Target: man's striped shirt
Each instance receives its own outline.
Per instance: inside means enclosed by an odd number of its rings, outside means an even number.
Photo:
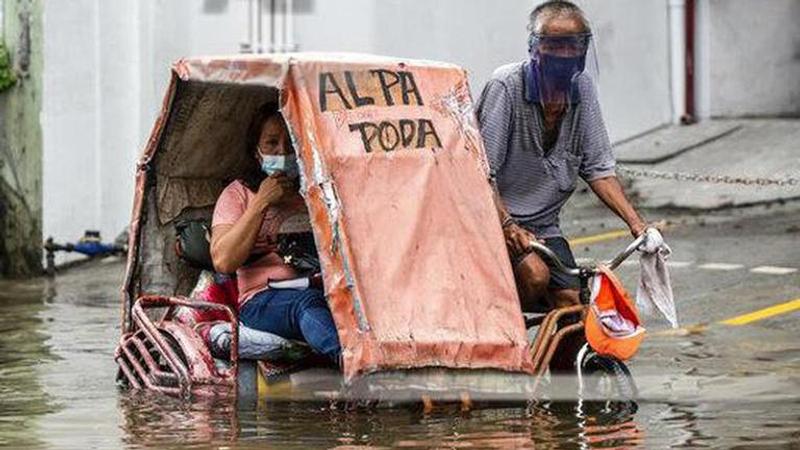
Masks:
[[[483,91],[477,104],[477,114],[492,174],[508,211],[520,224],[542,238],[560,236],[559,211],[575,189],[578,175],[587,182],[615,175],[615,161],[608,135],[602,116],[595,87],[590,77],[583,75],[578,78],[576,103],[571,105],[564,116],[556,144],[546,153],[543,147],[544,122],[541,106],[536,102],[530,100],[528,80],[529,61],[504,66],[497,69]]]

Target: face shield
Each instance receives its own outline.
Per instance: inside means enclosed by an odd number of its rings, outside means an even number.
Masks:
[[[596,77],[597,69],[596,54],[591,33],[581,33],[562,35],[546,35],[534,33],[530,35],[529,42],[530,68],[528,81],[531,88],[529,99],[541,103],[574,103],[578,101],[577,80],[583,76]]]

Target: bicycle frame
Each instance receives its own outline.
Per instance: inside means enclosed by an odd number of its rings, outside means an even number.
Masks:
[[[588,284],[590,278],[598,273],[597,264],[582,265],[577,267],[568,267],[551,249],[536,241],[530,241],[529,249],[552,261],[557,269],[567,274],[577,276],[580,281],[580,305],[558,308],[551,311],[544,317],[531,347],[531,354],[537,378],[535,383],[537,387],[540,377],[544,374],[561,342],[566,337],[583,331],[584,325],[584,312],[589,306],[591,294]],[[643,233],[612,259],[602,264],[614,270],[637,250],[647,235]],[[565,326],[559,329],[558,324],[562,317],[579,315],[580,319],[574,323]]]

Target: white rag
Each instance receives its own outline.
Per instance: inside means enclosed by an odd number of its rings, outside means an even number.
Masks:
[[[671,254],[671,250],[665,242],[660,232],[654,228],[647,228],[645,239],[638,249],[640,250],[640,276],[636,296],[636,302],[638,307],[643,314],[652,316],[655,312],[659,312],[674,328],[678,327],[677,315],[666,261]]]

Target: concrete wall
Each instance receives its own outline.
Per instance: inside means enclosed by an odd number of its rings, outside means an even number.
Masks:
[[[42,131],[39,121],[42,102],[42,3],[38,0],[6,0],[0,4],[3,10],[2,23],[3,39],[9,51],[13,68],[16,75],[16,83],[0,95],[0,276],[29,276],[41,272],[42,244],[42,158]]]
[[[159,110],[168,79],[170,63],[181,56],[237,52],[247,33],[245,0],[147,0],[111,3],[101,0],[75,0],[68,2],[47,2],[45,12],[44,147],[44,235],[61,240],[75,240],[88,228],[99,229],[106,240],[112,239],[127,225],[131,207],[134,163]],[[452,61],[470,70],[473,92],[477,95],[495,67],[526,57],[526,16],[533,4],[528,0],[441,0],[434,2],[422,0],[296,0],[295,40],[301,50],[353,51]],[[670,114],[665,0],[612,0],[601,7],[595,2],[583,2],[596,26],[601,72],[600,93],[612,139],[622,139],[668,122]]]
[[[73,241],[81,236],[85,229],[99,229],[106,239],[113,239],[126,225],[129,216],[134,155],[140,138],[137,126],[139,101],[136,63],[137,33],[135,22],[127,18],[136,17],[136,4],[132,2],[113,4],[91,0],[76,0],[69,2],[47,2],[45,12],[45,53],[44,100],[42,120],[44,128],[44,234],[55,238],[57,242]]]
[[[247,33],[246,0],[141,0],[134,2],[110,2],[103,0],[48,1],[45,6],[45,101],[42,117],[44,125],[44,235],[67,241],[78,238],[86,228],[98,228],[106,240],[113,239],[128,223],[131,208],[134,163],[158,113],[168,79],[170,63],[181,56],[237,52]],[[301,50],[353,51],[452,61],[470,70],[472,88],[476,96],[496,66],[526,58],[527,14],[535,2],[528,0],[296,0],[295,40]],[[666,0],[603,0],[582,2],[594,23],[598,45],[601,101],[613,141],[650,130],[670,120],[667,19]]]
[[[703,108],[707,115],[727,117],[752,116],[800,116],[800,0],[700,0],[707,11],[707,31],[703,36],[708,47],[701,64],[707,64],[704,83],[708,91]]]
[[[313,3],[313,14],[296,16],[296,39],[302,50],[354,51],[450,61],[469,69],[473,93],[476,97],[495,68],[503,64],[524,59],[527,54],[527,15],[535,3],[529,0],[505,0],[501,2],[477,0],[438,0],[434,2],[423,0],[343,0],[329,2],[317,1]],[[600,69],[600,95],[607,122],[613,140],[623,139],[662,125],[670,120],[668,30],[666,0],[607,0],[602,2],[578,1],[585,8],[595,28]]]
[[[244,15],[244,1],[223,2],[224,10],[210,13],[204,10],[204,3],[193,0],[144,0],[133,2],[110,2],[103,0],[76,0],[67,2],[46,2],[44,16],[44,50],[46,59],[42,121],[44,128],[44,237],[52,236],[58,241],[75,241],[87,229],[99,229],[105,241],[111,241],[128,225],[132,203],[135,162],[157,116],[168,81],[170,63],[182,56],[215,53],[235,53],[242,37],[240,30]],[[79,257],[61,254],[58,263]]]

